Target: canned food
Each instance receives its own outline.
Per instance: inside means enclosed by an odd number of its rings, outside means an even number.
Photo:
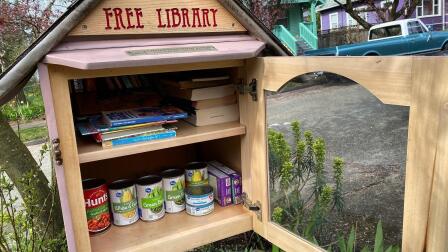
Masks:
[[[136,222],[139,217],[137,213],[137,207],[136,190],[133,181],[125,179],[115,181],[109,185],[109,192],[113,215],[114,221],[113,223],[118,226],[124,226],[132,224]]]
[[[192,206],[202,206],[207,205],[213,202],[214,197],[213,194],[213,188],[210,186],[206,185],[204,186],[200,186],[190,187],[186,188],[185,192],[186,200],[186,204]]]
[[[163,193],[162,184],[162,179],[160,176],[150,175],[141,178],[137,180],[136,187],[138,200],[138,204],[139,214],[140,218],[145,221],[154,221],[162,218],[165,214]]]
[[[193,162],[188,164],[185,170],[186,179],[187,187],[191,186],[195,186],[208,185],[208,178],[207,163],[201,162]]]
[[[89,234],[94,235],[103,232],[108,229],[111,225],[110,218],[108,196],[106,183],[104,179],[83,179],[82,183],[84,194],[85,204],[88,226]]]
[[[170,169],[161,173],[163,179],[162,179],[164,194],[166,212],[171,213],[176,213],[185,210],[185,197],[184,193],[185,183],[185,179],[184,172],[180,170],[176,169]]]
[[[191,215],[194,216],[203,216],[212,213],[214,209],[214,204],[213,202],[209,203],[209,204],[201,206],[194,206],[186,205],[186,212]]]

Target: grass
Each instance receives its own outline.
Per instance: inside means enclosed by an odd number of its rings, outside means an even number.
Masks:
[[[22,142],[27,142],[40,139],[44,139],[48,137],[48,133],[47,128],[43,126],[44,127],[36,127],[24,129],[20,129],[20,138]],[[18,134],[19,135],[17,131],[16,134]]]

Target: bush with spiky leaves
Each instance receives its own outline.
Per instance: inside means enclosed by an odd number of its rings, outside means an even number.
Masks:
[[[330,186],[325,176],[326,151],[326,147],[324,139],[314,137],[311,131],[302,131],[301,125],[297,120],[291,124],[291,129],[294,141],[292,145],[288,143],[283,133],[270,129],[268,133],[270,181],[270,185],[272,205],[272,220],[278,223],[292,231],[303,236],[312,241],[316,241],[322,230],[322,226],[325,222],[330,211],[335,208],[340,212],[343,208],[344,202],[342,198],[342,182],[343,178],[344,162],[342,158],[336,157],[333,161],[333,174],[334,186]]]

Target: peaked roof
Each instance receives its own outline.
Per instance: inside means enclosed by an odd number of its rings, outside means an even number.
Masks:
[[[24,86],[35,72],[38,63],[69,34],[71,30],[77,26],[102,0],[78,0],[73,3],[61,17],[30,46],[17,58],[15,62],[8,67],[5,71],[0,74],[0,105],[2,105],[14,97]],[[266,43],[268,51],[273,55],[281,55],[286,56],[291,54],[287,48],[273,35],[271,31],[264,26],[239,0],[216,0],[226,9],[246,28],[249,33],[258,39]]]

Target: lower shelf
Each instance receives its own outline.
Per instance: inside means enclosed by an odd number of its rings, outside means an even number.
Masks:
[[[91,246],[93,252],[102,251],[184,251],[241,233],[248,231],[252,229],[252,215],[241,205],[222,207],[215,203],[215,209],[213,213],[209,215],[200,217],[189,216],[185,211],[177,214],[166,214],[164,218],[158,221],[152,222],[144,222],[139,220],[137,223],[124,227],[119,227],[113,226],[106,233],[91,237]]]

